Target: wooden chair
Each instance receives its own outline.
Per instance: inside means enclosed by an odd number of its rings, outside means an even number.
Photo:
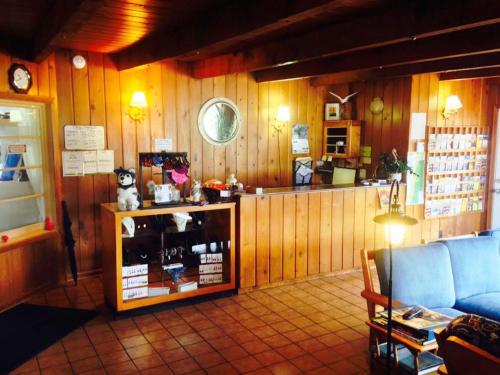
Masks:
[[[373,278],[371,272],[371,261],[373,261],[375,256],[376,250],[361,250],[361,264],[363,273],[363,277],[365,289],[361,292],[361,296],[366,299],[367,305],[368,315],[369,319],[374,318],[376,310],[376,306],[382,306],[385,310],[388,306],[388,297],[377,292],[373,284]],[[403,306],[398,300],[393,300],[393,307],[401,307]]]
[[[436,337],[439,348],[438,354],[444,359],[445,367],[439,369],[440,373],[452,375],[473,375],[477,374],[486,375],[493,375],[500,374],[500,358],[497,357],[470,343],[455,336],[446,337],[443,333],[444,329],[437,331]]]

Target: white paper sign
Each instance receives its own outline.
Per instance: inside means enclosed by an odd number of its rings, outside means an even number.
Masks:
[[[101,150],[105,148],[104,131],[104,126],[76,125],[67,125],[64,127],[65,143],[65,148],[68,150]]]
[[[84,176],[84,157],[83,153],[76,151],[77,152],[71,151],[62,151],[62,158],[63,176]]]
[[[426,121],[426,113],[420,113],[414,112],[411,114],[410,135],[410,139],[412,140],[416,140],[425,139]]]
[[[155,146],[156,152],[167,151],[172,151],[173,144],[172,143],[172,139],[164,138],[166,139],[156,138],[155,141]]]
[[[97,173],[113,173],[114,169],[114,150],[98,150],[97,153]]]
[[[84,174],[93,174],[97,173],[97,155],[96,151],[83,151],[82,154],[83,154],[84,164]]]

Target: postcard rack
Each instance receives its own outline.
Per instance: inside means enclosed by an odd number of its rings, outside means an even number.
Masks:
[[[489,128],[482,126],[429,126],[427,130],[427,155],[425,201],[425,218],[432,218],[452,216],[470,212],[479,212],[484,210],[485,202],[485,194],[487,189],[488,167],[487,163],[489,146]]]
[[[162,152],[139,153],[139,171],[138,176],[139,196],[140,208],[144,208],[144,197],[145,195],[143,181],[143,167],[157,167],[162,169],[162,184],[164,184],[168,181],[173,181],[172,176],[172,172],[175,168],[182,167],[186,169],[186,175],[189,169],[189,162],[187,158],[187,152]],[[171,205],[186,204],[186,182],[182,183],[181,202],[177,202]]]

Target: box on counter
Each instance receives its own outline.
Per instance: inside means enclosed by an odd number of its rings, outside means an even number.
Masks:
[[[196,281],[193,281],[184,283],[178,285],[178,289],[177,289],[179,293],[183,292],[192,291],[198,289],[198,286]]]
[[[207,284],[222,283],[223,281],[223,276],[220,272],[219,274],[215,274],[201,275],[199,277],[199,283],[202,284]]]
[[[223,271],[223,267],[222,263],[216,263],[212,264],[201,264],[199,267],[199,272],[200,276],[202,274],[221,273]]]
[[[200,254],[200,262],[201,264],[212,263],[221,263],[223,260],[223,254],[221,253],[210,253],[208,254]]]
[[[122,288],[124,289],[129,288],[133,288],[143,286],[147,286],[148,284],[148,275],[143,275],[139,276],[136,276],[122,279]]]
[[[124,289],[123,292],[123,300],[128,300],[137,298],[141,298],[148,297],[148,287],[138,287],[140,288]]]
[[[148,274],[148,264],[136,264],[138,265],[128,266],[123,266],[122,269],[122,277],[131,277],[135,276]]]

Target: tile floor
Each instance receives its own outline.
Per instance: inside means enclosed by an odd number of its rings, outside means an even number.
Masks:
[[[357,272],[300,282],[202,302],[114,321],[104,306],[101,280],[98,276],[82,280],[77,287],[61,287],[35,297],[29,302],[59,306],[100,309],[102,314],[82,328],[75,331],[16,370],[14,374],[235,374],[365,374],[369,372],[367,349],[368,330],[363,321],[367,318],[365,301],[359,295],[363,285],[361,272]]]

